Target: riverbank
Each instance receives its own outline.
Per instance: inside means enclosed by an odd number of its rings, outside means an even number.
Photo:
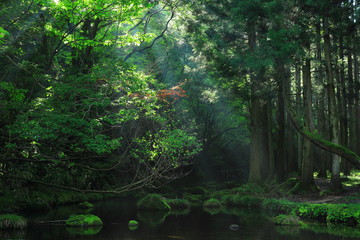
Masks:
[[[14,190],[6,190],[1,192],[0,197],[0,213],[15,213],[20,212],[26,210],[36,210],[45,211],[49,210],[54,207],[58,206],[87,201],[97,201],[106,199],[115,196],[110,194],[83,193],[68,191],[55,189],[34,187],[35,188],[25,188]]]

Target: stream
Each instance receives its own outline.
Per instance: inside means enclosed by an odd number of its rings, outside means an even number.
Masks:
[[[197,240],[291,240],[346,240],[359,239],[360,234],[359,230],[347,227],[333,226],[335,227],[319,226],[307,228],[291,226],[276,226],[270,221],[268,216],[258,209],[226,208],[219,210],[206,211],[200,207],[196,208],[192,208],[186,211],[169,213],[163,212],[158,212],[138,211],[133,200],[125,199],[112,199],[95,203],[95,209],[91,212],[102,219],[104,224],[102,227],[85,229],[77,228],[69,228],[62,224],[30,224],[26,230],[20,231],[8,231],[0,230],[0,239],[52,240],[76,239],[103,240]],[[76,204],[68,206],[62,206],[48,212],[28,212],[24,214],[30,219],[34,221],[38,220],[53,220],[66,219],[72,214],[80,212]],[[128,221],[132,219],[137,220],[140,224],[136,230],[130,230],[128,227]],[[230,229],[229,226],[235,224],[239,226],[235,231]],[[334,235],[341,232],[342,236]]]

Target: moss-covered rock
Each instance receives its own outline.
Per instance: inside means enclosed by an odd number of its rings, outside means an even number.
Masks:
[[[134,230],[136,230],[137,229],[139,225],[138,221],[134,220],[130,220],[128,223],[128,228],[133,231]]]
[[[222,198],[222,202],[226,205],[230,206],[234,206],[253,207],[259,207],[261,204],[263,200],[261,197],[254,196],[248,195],[230,194],[226,195],[225,194]]]
[[[97,216],[90,214],[86,214],[82,215],[76,215],[72,216],[66,221],[66,225],[68,226],[75,227],[80,227],[95,226],[99,226],[103,225],[102,220]]]
[[[13,214],[4,214],[0,215],[0,228],[3,229],[22,229],[26,227],[27,227],[27,221],[24,217]]]
[[[203,207],[208,208],[220,208],[221,206],[221,202],[217,199],[213,198],[209,198],[211,199],[206,200],[203,205]]]
[[[184,188],[184,191],[187,193],[193,194],[197,194],[204,195],[208,193],[208,190],[201,186],[191,186]]]
[[[278,225],[292,225],[296,226],[300,225],[301,222],[299,217],[294,215],[285,215],[281,214],[272,219],[275,224]]]
[[[84,202],[83,202],[78,205],[80,207],[78,208],[85,209],[89,209],[94,208],[94,205],[86,201]]]
[[[186,193],[184,195],[184,199],[188,200],[190,202],[191,206],[201,206],[201,205],[203,201],[203,196],[201,195]]]
[[[161,210],[168,211],[172,209],[166,201],[165,198],[158,194],[150,194],[141,199],[137,202],[137,205],[139,209],[156,210]]]
[[[175,209],[186,209],[190,207],[190,202],[188,200],[184,199],[166,199],[166,203],[174,210]]]

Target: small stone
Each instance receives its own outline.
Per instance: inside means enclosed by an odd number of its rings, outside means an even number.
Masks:
[[[229,229],[233,231],[238,231],[239,227],[239,225],[235,224],[233,224],[229,226]]]

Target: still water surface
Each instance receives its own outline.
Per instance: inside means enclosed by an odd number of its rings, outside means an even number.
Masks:
[[[101,228],[82,231],[80,229],[68,228],[63,225],[36,224],[30,225],[26,231],[18,232],[10,232],[0,231],[0,239],[54,240],[74,239],[99,240],[341,240],[352,240],[360,238],[341,237],[324,233],[317,233],[297,227],[274,226],[263,213],[256,209],[222,209],[221,211],[209,213],[201,208],[193,208],[189,211],[176,214],[170,213],[138,212],[133,200],[125,200],[113,199],[96,203],[96,207],[92,213],[99,216],[103,220],[104,224]],[[76,206],[67,206],[45,213],[29,213],[33,219],[42,219],[53,220],[66,219],[69,215],[80,212]],[[140,225],[138,229],[131,231],[128,227],[128,220],[135,219],[139,221]],[[230,230],[229,226],[236,223],[239,227],[237,231]]]

